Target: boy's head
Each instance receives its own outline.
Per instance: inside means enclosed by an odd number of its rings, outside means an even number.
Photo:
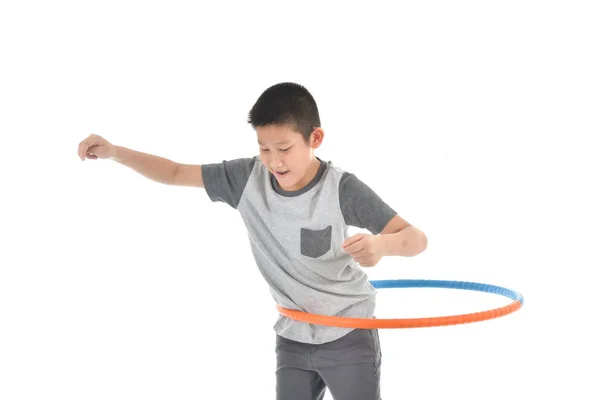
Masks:
[[[285,82],[274,85],[264,91],[249,112],[248,121],[256,131],[260,152],[261,161],[277,179],[280,187],[286,190],[297,190],[307,185],[317,173],[319,166],[319,162],[314,156],[314,150],[320,146],[324,136],[324,132],[320,125],[320,120],[317,106],[314,99],[307,89],[296,83]]]

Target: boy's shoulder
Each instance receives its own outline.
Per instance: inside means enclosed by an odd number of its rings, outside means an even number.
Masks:
[[[327,166],[327,170],[331,173],[337,176],[339,179],[340,184],[344,184],[348,182],[348,181],[352,182],[353,180],[357,179],[356,175],[345,167],[337,164],[331,160],[325,161]]]

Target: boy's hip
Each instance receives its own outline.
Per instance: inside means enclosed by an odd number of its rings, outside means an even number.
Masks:
[[[300,342],[286,338],[278,334],[276,336],[276,351],[278,368],[289,367],[313,370],[321,370],[339,367],[346,365],[364,364],[366,368],[374,367],[378,368],[381,363],[381,348],[378,329],[354,329],[341,337],[332,341],[318,344]]]

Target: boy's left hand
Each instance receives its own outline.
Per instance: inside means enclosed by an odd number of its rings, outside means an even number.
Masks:
[[[351,255],[354,260],[364,267],[371,267],[376,265],[384,255],[383,241],[382,241],[380,236],[361,233],[352,236],[345,241],[342,245],[342,249]]]

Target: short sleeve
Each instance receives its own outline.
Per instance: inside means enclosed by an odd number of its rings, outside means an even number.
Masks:
[[[248,180],[256,162],[256,157],[252,158],[242,158],[230,160],[225,160],[219,163],[205,164],[202,165],[202,174],[204,183],[204,187],[211,201],[216,202],[223,202],[234,208],[237,208]]]
[[[379,234],[396,214],[396,211],[380,198],[370,187],[360,180],[353,174],[345,172],[340,180],[339,191],[340,206],[345,221],[347,225],[363,228],[368,230],[373,234]]]

